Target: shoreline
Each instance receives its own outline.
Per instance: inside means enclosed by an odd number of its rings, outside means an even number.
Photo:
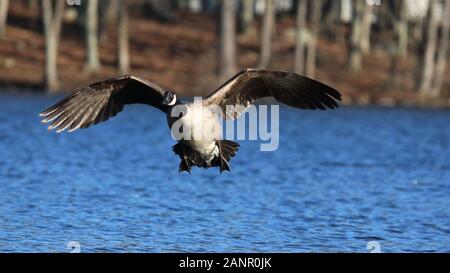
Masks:
[[[131,74],[144,78],[183,96],[192,96],[205,95],[221,85],[222,81],[216,74],[218,62],[217,51],[218,46],[215,19],[211,14],[181,12],[176,12],[177,20],[171,23],[162,23],[145,17],[134,10],[129,30],[130,40]],[[332,86],[341,92],[344,98],[343,105],[411,106],[437,108],[450,108],[450,87],[446,85],[441,98],[425,97],[415,91],[416,67],[414,58],[395,58],[379,46],[386,40],[384,33],[374,35],[374,47],[370,54],[364,56],[363,69],[357,73],[350,72],[347,67],[347,47],[345,42],[340,42],[326,35],[328,28],[320,38],[318,44],[317,72],[314,78]],[[39,12],[29,10],[20,2],[13,2],[11,6],[6,36],[0,43],[0,85],[2,89],[13,89],[18,92],[44,92],[44,65],[45,43],[39,21]],[[76,24],[66,22],[63,26],[58,58],[58,68],[60,84],[61,95],[91,83],[120,75],[117,69],[117,33],[115,24],[108,25],[105,37],[100,42],[99,47],[101,70],[96,74],[89,74],[84,70],[86,53],[83,32]],[[273,49],[272,62],[268,69],[293,71],[295,37],[295,19],[291,16],[283,16],[278,19],[273,41]],[[259,59],[259,22],[256,22],[247,34],[237,35],[238,70],[255,67]],[[414,55],[414,49],[410,49],[410,56]]]

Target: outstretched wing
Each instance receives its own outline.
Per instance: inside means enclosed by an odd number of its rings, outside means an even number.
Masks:
[[[297,74],[288,72],[247,69],[237,74],[205,99],[205,105],[218,105],[229,119],[237,118],[246,108],[256,100],[267,97],[272,97],[278,101],[286,105],[302,109],[310,109],[314,110],[319,109],[324,110],[328,108],[333,109],[338,107],[337,100],[341,100],[341,94],[333,88],[319,82]],[[227,113],[226,105],[235,106],[237,111]],[[243,106],[239,112],[238,104]]]
[[[86,128],[90,126],[109,119],[121,111],[125,105],[137,103],[147,104],[158,108],[164,112],[167,112],[167,106],[161,104],[165,90],[162,88],[152,83],[134,76],[127,75],[92,84],[76,91],[53,106],[44,111],[39,115],[43,117],[42,123],[52,123],[48,128],[49,130],[56,129],[58,133],[67,130],[71,132],[80,128]]]

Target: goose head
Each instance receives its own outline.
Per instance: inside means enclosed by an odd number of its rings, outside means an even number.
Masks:
[[[162,100],[162,104],[164,105],[171,106],[175,105],[177,102],[177,97],[175,93],[171,91],[166,91],[164,95]]]

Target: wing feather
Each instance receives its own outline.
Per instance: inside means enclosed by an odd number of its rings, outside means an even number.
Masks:
[[[219,105],[225,113],[227,105],[237,106],[241,104],[245,108],[257,100],[262,98],[271,97],[284,104],[301,109],[322,110],[338,108],[338,103],[341,99],[341,94],[336,90],[331,87],[309,78],[293,73],[288,72],[248,69],[239,73],[225,83],[205,99],[205,104],[210,105],[212,104]],[[239,116],[240,112],[238,112],[233,115],[226,114],[227,118],[235,118]]]
[[[84,118],[85,117],[80,124],[81,125],[80,128],[86,128],[92,125],[92,120],[94,120],[96,116],[95,115],[97,114],[96,107],[97,107],[102,103],[101,99],[100,101],[96,101],[87,108],[84,114]]]
[[[59,133],[63,131],[68,127],[66,127],[69,123],[69,125],[74,122],[75,118],[74,118],[78,113],[82,115],[86,115],[86,113],[89,109],[95,102],[96,101],[92,102],[88,102],[82,106],[84,108],[78,107],[76,108],[69,113],[64,113],[64,114],[60,116],[60,120],[64,118],[64,121],[55,125],[51,124],[53,125],[48,129],[57,129],[56,132]]]
[[[169,108],[161,103],[166,90],[152,83],[134,76],[127,75],[92,84],[76,91],[41,113],[40,114],[43,123],[50,123],[49,130],[56,129],[57,133],[68,129],[69,133],[81,128],[87,128],[100,122],[105,121],[121,112],[125,105],[138,103],[145,104],[155,107],[166,113]]]

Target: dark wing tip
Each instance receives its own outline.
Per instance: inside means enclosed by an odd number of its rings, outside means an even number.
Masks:
[[[340,92],[333,88],[327,85],[323,85],[327,87],[328,88],[324,88],[324,92],[325,92],[332,97],[337,100],[342,101],[342,96]]]
[[[290,89],[297,94],[297,95],[293,102],[289,103],[289,100],[286,101],[288,105],[290,105],[304,109],[318,110],[335,109],[339,107],[338,101],[342,101],[342,97],[339,91],[330,86],[313,79],[290,72],[286,72],[283,77],[285,80],[284,85],[288,86],[288,89]]]
[[[164,90],[156,85],[140,78],[130,75],[124,75],[119,77],[93,83],[76,91],[49,108],[38,114],[43,118],[42,123],[50,123],[49,130],[56,129],[58,133],[67,130],[70,132],[80,129],[87,128],[100,122],[105,121],[119,113],[123,109],[125,104],[142,103],[156,107],[165,112],[167,107],[161,104],[161,102]]]
[[[288,85],[295,85],[292,87],[298,88],[305,87],[304,84],[309,85],[313,92],[317,92],[324,93],[331,97],[334,104],[333,109],[338,107],[338,104],[334,100],[342,101],[342,97],[341,93],[332,87],[313,79],[297,74],[293,72],[270,70],[264,70],[248,68],[242,71],[251,77],[267,76],[265,77],[269,78],[278,79],[283,78],[288,80]],[[329,108],[332,108],[330,104]],[[330,103],[332,101],[327,101]]]
[[[227,81],[215,91],[208,96],[209,103],[218,104],[218,105],[251,103],[257,99],[268,96],[273,97],[280,102],[293,107],[303,109],[318,110],[335,109],[339,107],[338,101],[342,101],[342,97],[339,91],[323,83],[295,73],[286,71],[270,70],[248,68],[243,70]]]

